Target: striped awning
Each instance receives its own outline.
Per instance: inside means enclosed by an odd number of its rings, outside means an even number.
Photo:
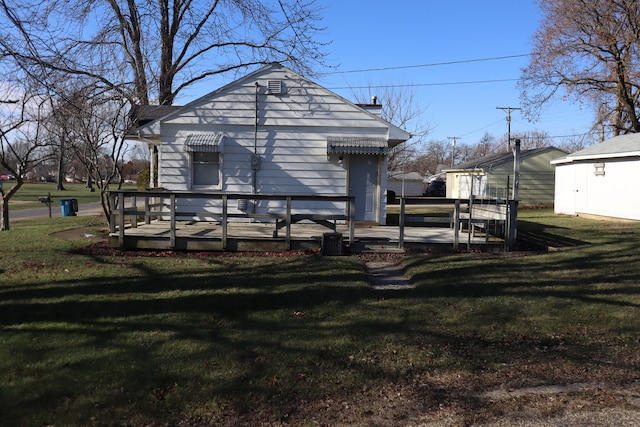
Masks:
[[[327,154],[353,154],[376,155],[386,155],[388,151],[388,142],[385,138],[365,137],[327,137]]]
[[[224,135],[221,133],[204,133],[200,134],[188,134],[185,141],[186,150],[192,152],[221,152]]]

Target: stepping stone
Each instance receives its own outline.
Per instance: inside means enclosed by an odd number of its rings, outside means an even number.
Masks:
[[[366,265],[369,283],[373,289],[380,290],[395,290],[412,289],[416,286],[412,284],[409,278],[404,275],[401,268],[396,263],[376,261],[374,262],[367,262]]]

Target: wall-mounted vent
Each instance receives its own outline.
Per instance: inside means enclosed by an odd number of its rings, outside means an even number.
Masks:
[[[268,90],[269,94],[276,95],[281,95],[282,93],[282,81],[278,80],[269,80],[268,83]]]
[[[605,174],[605,163],[595,163],[594,166],[594,175],[599,176],[604,176]]]

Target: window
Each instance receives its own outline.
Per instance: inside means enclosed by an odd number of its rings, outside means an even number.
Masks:
[[[220,183],[220,152],[192,152],[193,172],[193,186],[218,186]]]

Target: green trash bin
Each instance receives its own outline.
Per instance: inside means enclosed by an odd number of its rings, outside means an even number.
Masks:
[[[60,199],[61,211],[63,217],[72,216],[76,216],[76,214],[73,208],[73,203],[74,199]]]

